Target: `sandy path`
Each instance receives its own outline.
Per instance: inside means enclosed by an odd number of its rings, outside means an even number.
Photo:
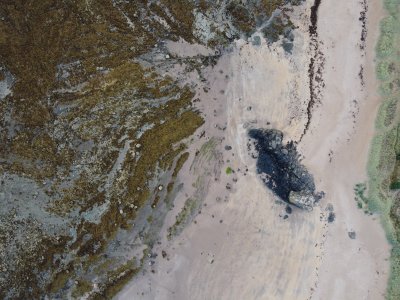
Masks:
[[[357,45],[361,34],[361,24],[358,20],[361,6],[357,1],[323,1],[320,9],[318,30],[326,60],[324,77],[326,84],[321,103],[315,110],[310,128],[299,146],[305,158],[304,162],[314,175],[317,189],[326,191],[326,199],[310,213],[295,209],[288,219],[283,219],[285,206],[278,202],[255,175],[255,160],[248,155],[246,128],[250,126],[263,128],[270,127],[283,130],[286,139],[299,139],[306,121],[305,110],[309,96],[307,71],[309,60],[307,53],[309,42],[308,32],[309,10],[312,1],[307,1],[307,7],[294,11],[296,22],[303,34],[296,34],[293,57],[285,56],[280,49],[269,49],[265,44],[257,48],[243,41],[238,42],[231,53],[224,55],[215,68],[208,70],[206,76],[211,83],[207,94],[200,89],[197,95],[202,101],[198,104],[206,116],[206,137],[215,136],[222,138],[221,149],[224,161],[221,178],[210,186],[200,215],[170,244],[165,239],[154,249],[158,253],[165,249],[169,259],[158,257],[154,266],[154,273],[146,272],[137,278],[122,291],[117,299],[308,299],[312,295],[317,299],[381,299],[387,280],[389,248],[379,223],[359,210],[354,201],[353,184],[364,181],[368,147],[373,131],[373,121],[379,101],[375,91],[376,83],[371,62],[381,8],[375,4],[370,4],[370,28],[367,55],[363,58]],[[180,176],[186,186],[176,199],[176,207],[167,220],[165,230],[171,225],[197,177],[186,164]],[[327,225],[325,219],[325,205],[332,202],[337,217],[334,223]],[[358,75],[360,64],[364,64],[366,85],[362,91]],[[346,233],[353,228],[358,236],[352,241]],[[237,171],[228,176],[223,172],[228,165]],[[193,145],[193,153],[205,140],[201,140]],[[232,151],[223,151],[223,145],[231,145]],[[226,183],[233,185],[230,191],[225,190]],[[333,158],[330,163],[329,151],[333,151]],[[226,130],[216,129],[226,126]],[[215,201],[219,197],[225,201]]]

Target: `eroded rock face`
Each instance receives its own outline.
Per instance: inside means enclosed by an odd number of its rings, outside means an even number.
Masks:
[[[295,144],[291,141],[285,145],[282,143],[283,139],[283,133],[274,129],[250,129],[248,135],[256,141],[255,148],[258,153],[257,164],[257,173],[260,174],[262,179],[269,189],[270,189],[280,198],[284,201],[304,209],[311,210],[317,201],[321,198],[322,194],[315,193],[315,186],[313,177],[308,171],[300,162],[299,155],[296,150]]]

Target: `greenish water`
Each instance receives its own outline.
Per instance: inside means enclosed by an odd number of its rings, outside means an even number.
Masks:
[[[400,134],[400,116],[397,102],[400,98],[400,0],[383,0],[388,15],[381,22],[380,26],[381,32],[376,48],[377,67],[376,68],[377,76],[380,81],[380,90],[382,101],[376,120],[376,133],[373,139],[369,157],[368,172],[369,177],[368,188],[368,206],[371,211],[380,212],[382,223],[386,231],[387,237],[392,246],[391,261],[391,271],[387,293],[387,299],[400,299],[400,197],[398,196],[400,184],[400,144],[399,140]]]

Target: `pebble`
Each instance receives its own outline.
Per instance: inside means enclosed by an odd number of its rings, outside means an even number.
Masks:
[[[355,239],[356,237],[356,232],[354,231],[350,231],[349,230],[348,235],[350,239]]]

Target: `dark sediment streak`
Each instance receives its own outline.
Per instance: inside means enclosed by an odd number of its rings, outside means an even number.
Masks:
[[[360,15],[359,22],[360,20],[362,24],[361,41],[360,48],[361,50],[365,50],[367,34],[367,29],[366,25],[367,19],[368,5],[367,0],[364,0],[361,2],[362,6],[362,12],[361,10]]]
[[[309,27],[309,33],[312,35],[317,35],[317,28],[318,14],[318,10],[322,0],[315,0],[314,4],[311,8],[311,14],[310,21],[311,19],[311,24]]]
[[[307,121],[304,129],[299,141],[303,138],[309,128],[311,122],[312,114],[312,109],[316,101],[315,81],[322,81],[322,67],[319,67],[317,71],[317,77],[315,71],[315,66],[317,57],[323,55],[318,50],[318,34],[317,30],[318,14],[318,10],[322,1],[323,0],[315,0],[314,4],[311,8],[311,13],[310,20],[311,24],[309,27],[309,34],[311,39],[312,55],[310,61],[308,70],[310,98],[307,107]]]

